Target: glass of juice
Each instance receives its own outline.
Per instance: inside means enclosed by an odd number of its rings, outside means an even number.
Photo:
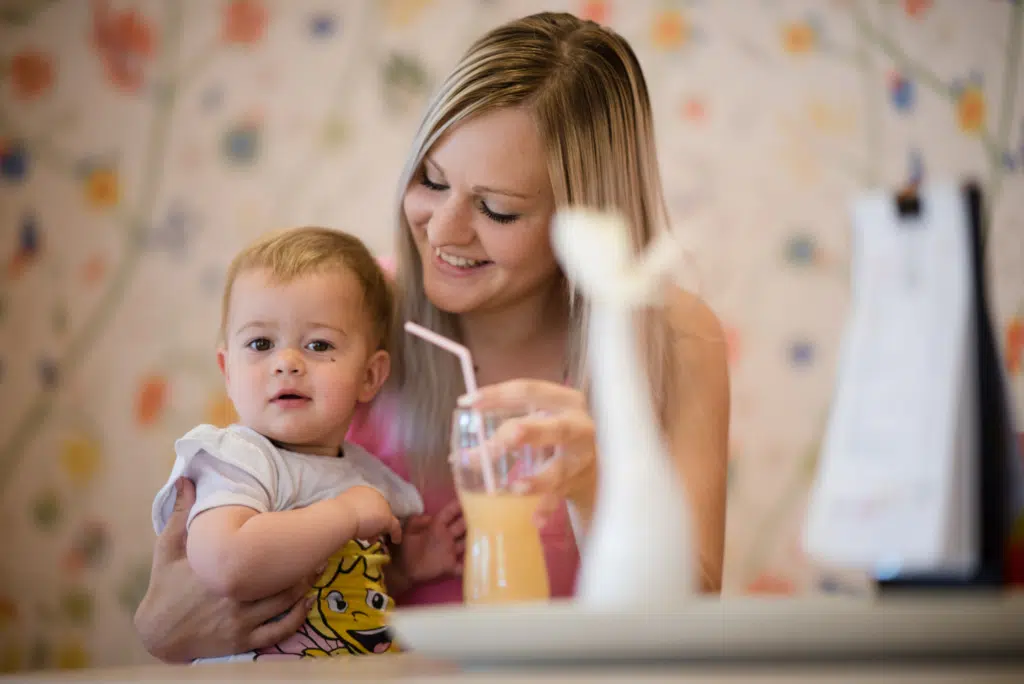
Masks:
[[[488,441],[505,422],[529,416],[530,410],[510,409],[487,411],[458,408],[453,415],[451,460],[456,488],[467,526],[463,593],[466,604],[486,604],[543,601],[550,597],[548,574],[539,532],[533,518],[541,502],[541,495],[522,493],[523,481],[540,470],[548,460],[551,451],[529,447],[514,449],[499,449],[485,442],[481,449],[481,438]],[[483,473],[488,462],[491,469],[490,479]]]

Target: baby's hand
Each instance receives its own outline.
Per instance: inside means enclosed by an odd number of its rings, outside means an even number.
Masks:
[[[399,569],[414,584],[433,580],[440,577],[461,575],[466,527],[458,501],[455,500],[432,516],[420,515],[409,519],[404,532],[405,540],[398,549],[396,560]]]
[[[399,543],[401,539],[401,526],[393,514],[387,501],[377,490],[366,486],[357,486],[349,489],[335,498],[346,507],[348,515],[352,516],[356,523],[354,535],[355,539],[371,540],[382,534],[388,534],[394,543]]]

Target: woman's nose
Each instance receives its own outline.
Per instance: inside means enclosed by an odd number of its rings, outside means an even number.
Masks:
[[[449,193],[445,200],[435,207],[426,225],[426,231],[429,243],[434,246],[455,245],[468,245],[474,240],[475,234],[471,225],[471,217],[463,199],[459,198],[453,193]]]
[[[290,348],[283,349],[276,355],[274,369],[275,374],[282,375],[300,375],[304,373],[304,364],[301,355],[295,350]]]

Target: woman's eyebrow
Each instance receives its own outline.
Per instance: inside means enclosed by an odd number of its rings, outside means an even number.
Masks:
[[[485,186],[476,185],[472,187],[473,192],[479,194],[485,193],[490,194],[499,194],[524,199],[528,199],[532,196],[522,193]]]
[[[471,188],[474,193],[479,194],[498,194],[523,199],[530,199],[534,195],[482,185],[476,185]],[[433,167],[437,172],[443,176],[445,175],[444,170],[436,161],[429,157],[424,157],[424,163]]]

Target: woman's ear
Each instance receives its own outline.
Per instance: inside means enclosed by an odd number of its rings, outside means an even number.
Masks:
[[[389,376],[391,363],[389,352],[382,350],[377,350],[368,360],[366,366],[364,380],[358,396],[358,402],[367,403],[373,400]]]

